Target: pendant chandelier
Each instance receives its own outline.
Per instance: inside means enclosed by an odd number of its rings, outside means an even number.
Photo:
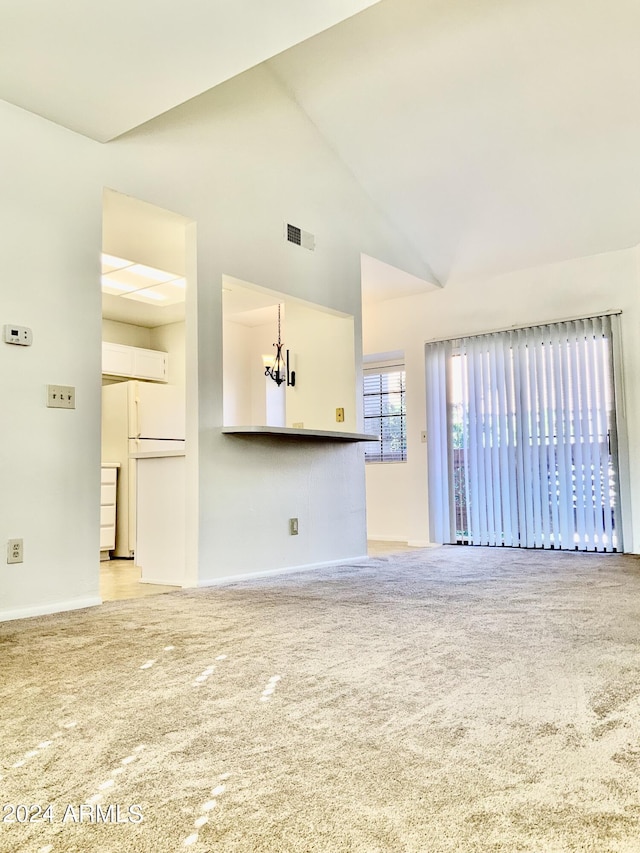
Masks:
[[[272,365],[265,368],[265,376],[268,376],[275,381],[278,387],[285,382],[287,386],[295,387],[295,371],[289,371],[289,349],[286,350],[286,356],[283,356],[283,345],[281,339],[281,304],[278,304],[278,341],[272,345],[276,348],[276,354]]]

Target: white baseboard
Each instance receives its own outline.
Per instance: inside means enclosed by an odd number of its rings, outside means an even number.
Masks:
[[[309,571],[327,567],[338,566],[357,561],[361,561],[365,564],[370,558],[366,555],[362,555],[357,557],[347,557],[337,560],[266,570],[259,571],[211,579],[199,580],[198,587],[208,587],[222,585],[226,585],[238,582],[304,571]]]
[[[407,544],[407,540],[404,538],[395,536],[375,535],[367,535],[367,539],[370,541],[381,542],[394,542],[398,543]]]
[[[98,596],[91,596],[91,597],[72,599],[64,601],[53,602],[48,604],[19,608],[12,610],[4,610],[0,611],[0,622],[29,618],[97,606],[102,604],[102,599]]]
[[[183,581],[179,580],[173,581],[166,580],[166,579],[140,578],[138,582],[145,584],[149,584],[176,587],[183,588]]]
[[[433,543],[428,540],[423,540],[417,539],[409,540],[394,536],[390,536],[368,535],[368,540],[375,542],[390,542],[404,544],[410,547],[418,547],[422,548],[431,547],[440,547],[435,543]]]

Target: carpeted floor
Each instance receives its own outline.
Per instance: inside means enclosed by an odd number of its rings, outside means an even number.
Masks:
[[[640,853],[640,561],[632,557],[448,547],[373,559],[364,563],[205,590],[182,591],[142,600],[108,603],[100,608],[0,625],[0,767],[3,813],[0,848],[5,853],[169,853],[184,850],[218,853],[518,853]]]

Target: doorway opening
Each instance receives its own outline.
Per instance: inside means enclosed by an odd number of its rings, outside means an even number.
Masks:
[[[102,287],[102,425],[100,582],[103,601],[157,594],[182,587],[185,581],[186,549],[185,493],[186,421],[186,299],[193,282],[187,282],[187,230],[192,221],[180,215],[106,188],[103,195]]]

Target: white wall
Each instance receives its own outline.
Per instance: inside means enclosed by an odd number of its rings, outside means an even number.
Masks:
[[[149,328],[122,322],[102,319],[102,340],[106,342],[149,349],[162,349],[159,347],[155,347],[151,346],[151,331]]]
[[[286,421],[288,426],[301,422],[308,429],[356,431],[357,424],[356,403],[356,385],[353,318],[334,315],[294,303],[287,305],[286,323],[287,333],[286,341],[292,352],[292,365],[296,370],[296,385],[286,389]],[[345,411],[345,420],[341,423],[336,422],[336,410],[339,406]]]
[[[275,383],[265,376],[264,356],[275,356],[275,349],[273,343],[277,338],[276,324],[273,322],[250,327],[247,339],[248,345],[247,359],[248,371],[244,378],[245,387],[250,397],[251,414],[248,423],[255,425],[282,425],[282,416],[276,419],[281,423],[272,424],[270,416],[271,404],[277,402],[277,397],[283,398],[285,393],[282,385],[274,399],[274,392],[268,387],[268,382],[276,388]],[[282,410],[285,402],[282,400]]]
[[[590,316],[612,309],[623,310],[621,324],[626,411],[628,420],[631,488],[632,536],[625,530],[625,548],[640,552],[640,348],[640,292],[638,272],[638,250],[630,249],[524,270],[493,278],[453,282],[441,290],[418,296],[385,301],[368,306],[363,311],[364,353],[372,353],[404,349],[406,354],[408,459],[406,463],[366,466],[368,529],[370,536],[417,542],[428,541],[428,521],[426,445],[420,442],[420,432],[425,429],[424,343],[431,339],[451,338],[512,326],[516,327],[580,316]]]
[[[225,319],[223,325],[224,346],[223,367],[224,372],[223,381],[224,392],[223,411],[223,423],[228,426],[248,425],[252,424],[251,405],[251,386],[248,380],[251,375],[250,343],[251,335],[251,329],[245,325]]]
[[[186,356],[185,325],[184,321],[155,327],[149,330],[149,349],[167,352],[169,356],[169,372],[168,383],[184,388],[186,383]]]
[[[351,557],[365,552],[364,473],[359,447],[234,439],[222,435],[221,282],[224,273],[355,315],[356,350],[360,347],[360,251],[413,271],[423,263],[371,204],[305,116],[264,67],[255,69],[106,145],[92,142],[0,101],[1,156],[0,221],[2,225],[0,299],[4,321],[29,325],[34,329],[34,345],[29,349],[0,345],[0,388],[15,405],[4,408],[0,426],[3,483],[15,484],[0,493],[0,545],[10,538],[24,537],[25,563],[15,568],[0,562],[0,618],[65,608],[98,600],[101,312],[100,279],[102,199],[104,186],[185,216],[196,224],[187,228],[187,423],[188,583],[203,583],[226,575]],[[76,411],[45,409],[45,383],[76,385]],[[317,234],[315,253],[285,243],[281,225],[286,218]],[[288,537],[287,518],[295,513],[302,519],[300,536]]]
[[[198,582],[268,568],[329,561],[366,553],[364,475],[360,447],[277,442],[268,448],[263,439],[239,439],[219,434],[223,416],[221,361],[222,281],[223,274],[355,315],[355,348],[360,350],[360,250],[400,267],[421,263],[405,242],[384,221],[311,124],[265,69],[257,68],[106,146],[118,173],[108,182],[113,188],[184,215],[197,223],[198,264],[196,289],[189,282],[187,298],[197,295],[197,311],[187,308],[187,342],[198,342],[197,398],[200,418],[189,440],[189,448],[198,448],[197,468],[199,504]],[[291,221],[316,234],[316,250],[310,253],[283,240],[283,221]],[[298,537],[288,537],[288,502],[310,501],[313,511]],[[336,492],[335,483],[345,479],[349,487]],[[189,316],[197,318],[197,329],[189,329]]]
[[[185,272],[186,247],[185,242],[185,220],[171,212],[137,199],[105,189],[103,196],[103,252],[183,276]]]
[[[0,425],[0,618],[98,603],[99,506],[97,500],[100,475],[101,312],[100,275],[101,190],[99,153],[95,144],[0,101],[0,226],[2,237],[0,244],[0,325],[13,322],[33,328],[33,345],[28,348],[0,344],[0,386],[4,400]],[[76,387],[76,410],[46,409],[47,383],[71,385]],[[24,539],[24,563],[9,566],[4,556],[7,538]]]
[[[264,371],[263,356],[276,352],[272,345],[277,333],[274,323],[249,326],[225,318],[223,325],[224,343],[223,359],[224,381],[223,422],[225,426],[250,425],[274,425],[269,418],[267,397],[269,390]],[[284,398],[284,388],[280,395]]]
[[[285,348],[290,350],[291,369],[296,372],[296,385],[287,387],[283,384],[278,388],[272,380],[265,377],[263,359],[275,357],[274,341],[277,337],[277,321],[247,327],[231,320],[224,320],[224,425],[258,425],[291,426],[302,423],[306,429],[345,431],[356,431],[357,425],[354,319],[288,300],[282,306],[282,338]],[[345,421],[337,424],[335,414],[337,406],[345,409]]]

